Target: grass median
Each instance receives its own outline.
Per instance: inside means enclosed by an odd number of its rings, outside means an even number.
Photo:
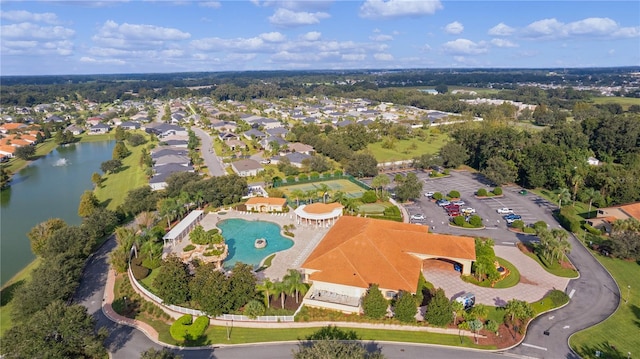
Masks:
[[[600,351],[603,358],[627,358],[629,352],[634,358],[640,354],[640,285],[638,279],[640,275],[640,265],[636,262],[610,258],[597,255],[595,256],[611,274],[618,285],[622,297],[616,312],[602,323],[575,334],[570,339],[570,345],[581,357],[586,358],[594,357],[596,351]]]

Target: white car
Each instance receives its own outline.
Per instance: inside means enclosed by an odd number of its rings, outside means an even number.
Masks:
[[[271,160],[269,159],[264,159],[259,162],[262,164],[270,164],[271,162]]]
[[[434,192],[425,192],[424,195],[426,197],[432,197],[434,194]]]
[[[461,209],[460,213],[461,212],[467,214],[475,214],[476,212],[477,211],[473,208],[469,207],[467,208]]]
[[[512,214],[514,213],[513,209],[508,208],[504,207],[506,208],[501,208],[497,209],[497,213],[500,214]]]
[[[462,206],[466,204],[463,200],[454,200],[456,201],[452,201],[451,203],[459,206]]]
[[[426,219],[424,215],[422,214],[413,214],[415,215],[411,215],[410,219],[413,220],[424,220]]]

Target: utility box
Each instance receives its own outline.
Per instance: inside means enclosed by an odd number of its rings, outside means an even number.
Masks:
[[[463,304],[465,310],[472,308],[475,303],[475,295],[472,293],[468,292],[456,298],[455,301]]]

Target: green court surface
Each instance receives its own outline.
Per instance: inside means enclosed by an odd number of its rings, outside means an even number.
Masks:
[[[359,186],[345,179],[335,179],[337,180],[332,180],[317,182],[288,185],[284,185],[279,187],[289,199],[293,199],[295,191],[300,191],[305,193],[313,191],[317,191],[316,197],[322,196],[321,189],[322,191],[323,184],[327,186],[329,190],[329,196],[338,191],[345,193],[348,197],[355,198],[361,197],[365,190]]]
[[[386,206],[381,204],[379,204],[373,203],[375,204],[363,204],[358,207],[358,211],[370,214],[382,214],[386,208]]]

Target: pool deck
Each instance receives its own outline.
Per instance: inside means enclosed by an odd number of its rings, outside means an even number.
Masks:
[[[224,214],[214,212],[206,214],[200,223],[206,231],[217,227],[217,223],[226,219],[237,218],[246,220],[265,221],[276,223],[281,227],[292,224],[296,227],[292,231],[295,236],[293,239],[294,244],[291,248],[278,252],[272,262],[270,267],[258,273],[259,278],[269,278],[273,280],[281,279],[286,274],[289,269],[298,269],[324,236],[327,232],[329,228],[316,227],[315,225],[297,225],[295,222],[295,216],[292,212],[283,214],[253,213],[231,210],[223,211]],[[174,253],[181,253],[183,248],[191,242],[187,239],[175,243],[175,247],[169,246],[165,247],[165,252],[169,250]]]

